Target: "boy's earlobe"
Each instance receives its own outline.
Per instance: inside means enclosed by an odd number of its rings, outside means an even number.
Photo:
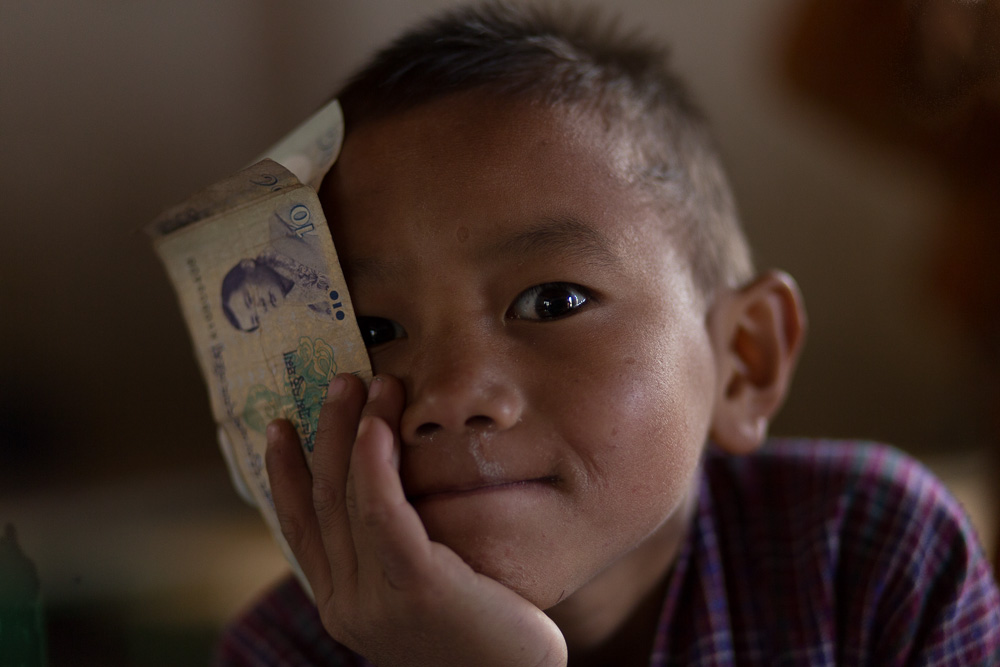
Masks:
[[[709,319],[709,331],[712,338],[718,375],[710,437],[725,450],[737,454],[749,453],[763,443],[770,420],[784,401],[804,339],[806,327],[805,313],[800,292],[792,276],[778,271],[768,271],[745,287],[720,295],[714,304]]]

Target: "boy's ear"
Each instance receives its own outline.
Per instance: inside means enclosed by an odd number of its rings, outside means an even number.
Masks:
[[[709,315],[708,325],[716,360],[717,380],[715,403],[709,436],[726,451],[737,454],[750,453],[764,441],[770,420],[784,401],[805,335],[806,321],[802,298],[794,279],[781,271],[768,271],[745,287],[720,294],[713,305]]]

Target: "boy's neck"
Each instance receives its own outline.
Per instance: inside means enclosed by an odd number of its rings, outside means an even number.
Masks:
[[[573,667],[613,664],[623,666],[648,664],[666,590],[668,575],[690,526],[697,497],[697,475],[694,487],[674,514],[639,547],[614,564],[568,598],[546,612],[560,628],[566,640],[569,651],[569,664]]]

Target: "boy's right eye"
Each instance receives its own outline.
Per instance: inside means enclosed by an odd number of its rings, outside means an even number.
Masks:
[[[390,342],[398,338],[406,338],[406,332],[399,324],[392,320],[380,317],[358,316],[357,321],[365,347],[372,348]]]

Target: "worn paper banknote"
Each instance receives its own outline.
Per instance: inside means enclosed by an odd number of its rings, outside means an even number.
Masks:
[[[311,460],[319,412],[330,381],[336,373],[351,372],[368,382],[372,373],[330,234],[315,190],[272,159],[265,159],[191,197],[153,222],[148,229],[176,291],[209,392],[212,411],[219,426],[219,440],[238,491],[259,508],[290,562],[298,569],[278,528],[264,462],[266,424],[278,417],[288,418],[298,430],[307,459]],[[303,150],[286,150],[284,158],[318,184],[335,157],[341,141],[338,134],[330,144],[327,130],[319,133],[330,146],[329,152],[307,151],[316,144],[291,135]]]

